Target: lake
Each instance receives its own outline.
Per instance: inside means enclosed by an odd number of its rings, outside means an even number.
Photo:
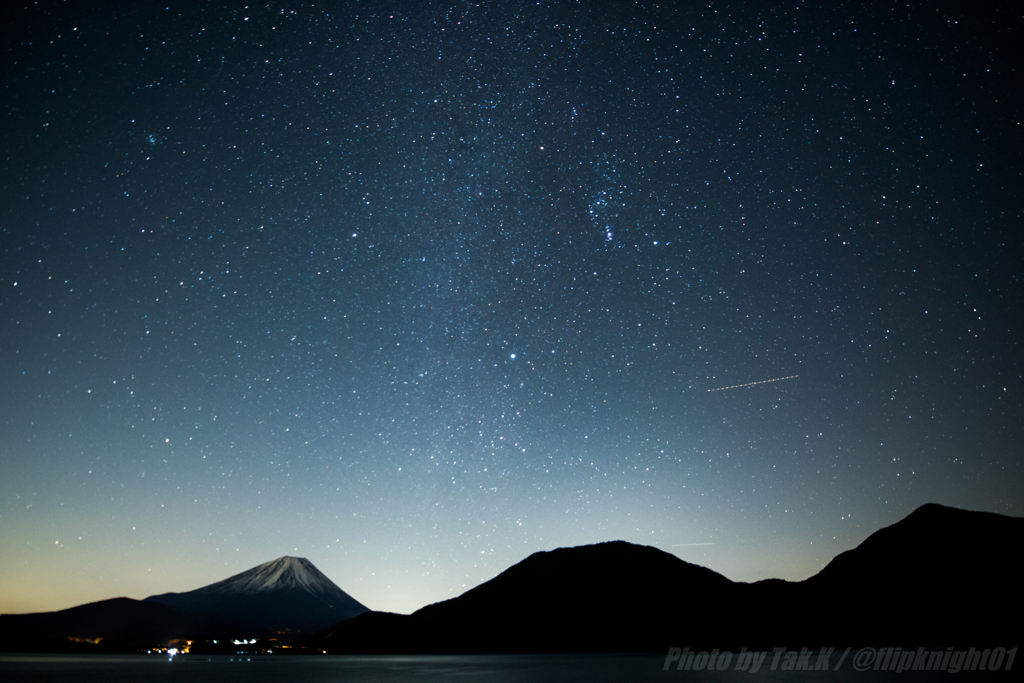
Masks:
[[[420,683],[458,681],[537,682],[586,681],[595,683],[625,681],[672,680],[680,677],[662,670],[664,655],[463,655],[441,656],[215,656],[181,655],[171,658],[164,655],[40,655],[0,654],[0,679],[5,683],[35,682],[39,683],[108,681],[188,681],[192,683],[245,681],[263,683],[307,683],[389,681],[415,681]]]
[[[665,671],[666,655],[489,655],[291,656],[121,655],[74,655],[0,654],[0,679],[3,683],[118,682],[187,681],[191,683],[231,683],[235,681],[262,683],[329,683],[383,681],[427,683],[488,681],[500,683],[594,683],[694,681],[732,682],[819,681],[949,681],[949,671],[857,672],[846,661],[839,671],[786,671],[770,669],[771,653],[759,671],[739,670],[733,665],[722,671],[678,671],[674,665]],[[955,680],[1005,680],[1013,673],[1009,671],[960,671]]]
[[[663,671],[666,655],[425,655],[403,656],[283,656],[129,655],[56,655],[0,654],[0,679],[3,683],[120,682],[187,681],[191,683],[230,683],[237,681],[264,683],[315,683],[388,681],[421,683],[491,681],[499,683],[553,683],[570,682],[605,683],[690,680],[719,681],[750,680],[755,677],[760,681],[784,680],[776,672],[764,671],[754,675],[744,671],[703,672]],[[803,675],[805,681],[819,680]]]

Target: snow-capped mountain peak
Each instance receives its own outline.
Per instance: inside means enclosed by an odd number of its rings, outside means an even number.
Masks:
[[[322,573],[307,559],[285,556],[257,566],[241,573],[205,587],[196,591],[208,594],[225,594],[248,595],[285,589],[301,589],[324,598],[335,595],[342,590]]]
[[[322,573],[308,559],[285,556],[257,566],[223,580],[192,591],[151,596],[146,600],[165,604],[193,621],[192,627],[208,634],[270,634],[284,631],[311,632],[367,612],[368,608],[347,594]]]

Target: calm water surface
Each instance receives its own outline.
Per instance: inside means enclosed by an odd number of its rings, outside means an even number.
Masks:
[[[288,657],[271,655],[258,657],[181,655],[171,658],[166,656],[40,655],[0,655],[0,681],[7,683],[33,682],[37,683],[111,681],[188,681],[192,683],[247,681],[273,683],[302,681],[307,683],[362,681],[468,681],[527,682],[584,681],[593,682],[675,680],[680,678],[661,670],[666,657],[659,655],[582,655],[378,656],[330,656]]]
[[[961,672],[952,678],[945,672],[855,672],[849,666],[840,671],[787,672],[762,669],[756,673],[732,670],[708,672],[663,670],[666,655],[445,655],[423,656],[225,656],[181,655],[171,658],[164,655],[137,656],[0,654],[0,683],[117,682],[187,681],[191,683],[230,683],[240,681],[261,683],[296,682],[310,683],[383,681],[406,682],[453,682],[492,681],[499,683],[528,683],[582,682],[593,683],[671,681],[722,682],[746,681],[754,683],[839,681],[861,683],[888,681],[903,683],[923,681],[985,681],[1014,680],[1018,672]]]

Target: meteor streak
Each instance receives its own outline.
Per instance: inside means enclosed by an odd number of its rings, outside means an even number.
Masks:
[[[719,391],[756,385],[765,383],[774,382],[790,379],[797,378],[799,375],[793,375],[791,376],[783,377],[741,384],[722,387],[708,390],[708,392]]]

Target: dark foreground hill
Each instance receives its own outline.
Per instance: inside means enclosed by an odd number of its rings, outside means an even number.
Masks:
[[[897,523],[876,532],[855,549],[839,554],[820,572],[802,583],[809,597],[820,605],[834,605],[824,623],[833,637],[844,640],[894,639],[913,633],[918,641],[955,645],[994,640],[1009,634],[1008,624],[1019,624],[1024,609],[1020,549],[1024,536],[1024,520],[991,513],[962,510],[928,503]],[[1020,629],[1016,626],[1013,632],[1015,639]]]
[[[87,604],[55,612],[0,615],[0,643],[3,650],[28,652],[49,651],[134,651],[139,644],[149,645],[166,642],[180,636],[186,625],[181,615],[166,605],[121,597]]]
[[[1016,550],[1024,536],[1024,519],[925,505],[900,522],[873,534],[857,548],[840,555],[817,575],[801,583],[771,580],[751,584],[735,583],[707,569],[690,564],[654,548],[616,542],[537,553],[488,582],[456,598],[425,607],[409,616],[368,613],[325,630],[310,645],[336,653],[663,651],[670,646],[719,647],[835,646],[860,644],[973,645],[983,640],[993,645],[1016,646],[1016,625],[1024,611]]]
[[[733,582],[711,570],[685,562],[658,549],[617,541],[601,544],[536,553],[498,576],[455,599],[430,605],[409,616],[369,613],[341,624],[322,635],[315,645],[332,652],[548,652],[658,650],[679,642],[714,642],[727,636],[735,617],[721,600],[732,600]]]

